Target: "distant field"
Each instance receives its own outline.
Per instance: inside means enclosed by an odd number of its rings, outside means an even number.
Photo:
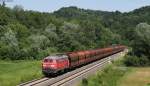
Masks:
[[[83,79],[80,85],[79,83],[79,86],[117,86],[118,82],[130,69],[129,69],[125,67],[110,66],[110,67],[105,68],[101,73],[101,71],[94,75],[89,77],[88,79]]]
[[[150,86],[150,67],[143,67],[135,68],[129,67],[125,68],[127,67],[124,68],[111,66],[107,68],[102,72],[99,72],[93,76],[91,76],[87,79],[82,80],[82,83],[78,86]]]
[[[130,73],[126,75],[122,78],[119,86],[150,86],[150,67],[148,68],[133,68],[131,73]]]
[[[15,86],[20,83],[23,82],[37,78],[38,78],[42,77],[41,70],[41,62],[39,61],[0,61],[0,86]]]

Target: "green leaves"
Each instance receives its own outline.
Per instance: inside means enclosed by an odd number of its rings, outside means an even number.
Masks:
[[[149,52],[150,44],[150,25],[147,25],[150,23],[149,12],[149,7],[145,7],[128,13],[114,12],[97,11],[91,10],[86,10],[75,7],[71,7],[63,8],[53,13],[44,13],[32,11],[26,11],[20,6],[16,6],[12,9],[5,7],[0,7],[0,57],[4,58],[17,59],[40,59],[49,54],[57,52],[63,52],[81,50],[91,49],[108,46],[112,44],[124,44],[133,47],[133,53],[139,56],[143,55],[150,56],[150,50]],[[145,23],[139,23],[141,22],[147,22]]]
[[[50,41],[49,40],[46,36],[42,35],[33,35],[29,36],[29,41],[31,45],[31,47],[40,48],[38,49],[45,48],[48,44],[49,46]]]
[[[135,31],[137,36],[139,36],[137,38],[148,44],[150,44],[150,25],[146,23],[141,23],[137,25],[136,30],[137,31]]]
[[[149,25],[146,23],[141,23],[137,25],[135,30],[135,34],[133,35],[135,35],[135,39],[132,45],[135,53],[136,55],[141,56],[143,55],[150,56],[150,50],[149,52],[150,44],[150,25]]]

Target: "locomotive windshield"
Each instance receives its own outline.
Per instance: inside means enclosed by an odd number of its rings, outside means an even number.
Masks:
[[[52,55],[45,58],[49,59],[56,59],[67,58],[67,55],[63,54],[55,54],[57,55]]]

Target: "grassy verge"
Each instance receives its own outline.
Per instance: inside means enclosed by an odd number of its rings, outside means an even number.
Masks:
[[[122,78],[120,82],[119,86],[150,86],[150,67],[140,67],[142,68],[138,67],[140,68],[132,68],[132,72]]]
[[[0,61],[0,86],[15,86],[20,83],[23,82],[28,81],[33,79],[42,77],[41,70],[41,62],[39,61]]]
[[[80,85],[78,86],[116,86],[118,85],[118,81],[127,73],[129,72],[130,68],[125,67],[121,64],[123,63],[119,61],[117,62],[114,63],[116,64],[113,64],[107,67],[102,71],[97,72],[94,76],[87,77],[89,78],[87,79],[83,79]]]
[[[116,61],[118,62],[113,62],[113,64],[107,67],[102,71],[97,72],[95,75],[91,76],[86,79],[83,79],[81,83],[80,82],[79,86],[150,86],[150,67],[126,67],[123,63],[123,61]]]

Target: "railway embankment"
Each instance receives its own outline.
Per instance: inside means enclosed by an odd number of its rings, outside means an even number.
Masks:
[[[95,74],[84,79],[82,79],[82,81],[77,85],[80,86],[120,86],[118,85],[120,81],[122,78],[123,77],[127,74],[130,73],[131,70],[132,69],[125,66],[124,65],[123,63],[122,65],[122,60],[117,60],[119,61],[116,61],[109,65],[105,68],[104,67],[103,71],[97,71]]]
[[[126,66],[124,62],[125,62],[126,57],[125,55],[124,59],[120,59],[120,60],[114,62],[105,68],[104,69],[103,71],[99,71],[93,75],[86,78],[87,79],[82,79],[78,85],[79,86],[150,86],[150,67],[130,67]]]

